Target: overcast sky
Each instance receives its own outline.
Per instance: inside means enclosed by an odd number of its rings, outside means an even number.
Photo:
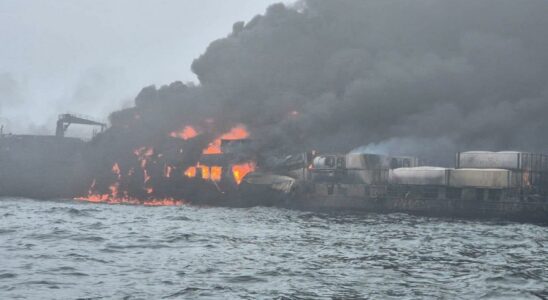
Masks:
[[[210,42],[231,32],[233,23],[240,20],[248,21],[257,14],[262,14],[270,4],[282,1],[268,0],[154,0],[146,1],[124,0],[58,0],[52,1],[0,0],[0,122],[5,125],[7,131],[49,133],[53,131],[56,114],[64,112],[76,112],[104,119],[110,111],[129,105],[142,87],[152,84],[161,85],[176,81],[198,81],[190,69],[191,62],[204,52]]]

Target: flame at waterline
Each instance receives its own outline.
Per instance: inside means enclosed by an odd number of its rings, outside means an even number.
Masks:
[[[121,169],[118,163],[114,163],[110,171],[116,176],[116,180],[108,188],[109,192],[105,194],[101,194],[94,191],[97,183],[96,179],[93,180],[86,197],[81,197],[73,198],[76,200],[95,203],[116,204],[141,205],[148,206],[179,206],[185,204],[185,200],[179,200],[169,197],[157,199],[151,199],[141,200],[128,196],[128,191],[120,191],[120,184],[122,177]],[[136,150],[142,157],[147,156],[151,156],[153,152],[141,147],[141,150]],[[145,185],[149,181],[151,177],[149,176],[147,171],[143,168]],[[145,192],[149,195],[154,194],[154,189],[149,186],[145,186]],[[128,171],[128,175],[133,175],[135,169],[132,168]]]
[[[86,202],[98,203],[111,204],[111,205],[118,204],[136,205],[153,206],[180,206],[186,203],[184,200],[178,200],[171,198],[140,200],[135,198],[127,197],[113,197],[107,194],[100,195],[96,194],[86,197],[78,197],[73,199]]]

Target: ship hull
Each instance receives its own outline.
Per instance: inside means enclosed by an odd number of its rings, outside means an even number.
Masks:
[[[23,197],[39,199],[68,198],[85,193],[89,180],[87,175],[86,168],[82,155],[85,143],[79,139],[51,136],[15,135],[0,136],[0,196],[8,197]]]
[[[314,211],[324,211],[328,212],[337,211],[387,213],[405,213],[424,216],[475,219],[496,219],[501,220],[548,224],[548,199],[535,195],[528,195],[516,190],[463,189],[456,198],[453,190],[442,187],[429,187],[427,191],[423,188],[418,187],[381,185],[316,183],[306,186],[295,192],[289,193],[277,192],[269,189],[267,194],[264,188],[253,193],[242,194],[249,204],[264,206],[275,206],[284,208]]]
[[[322,211],[340,211],[363,212],[386,213],[406,213],[415,215],[437,217],[461,218],[466,219],[494,219],[511,221],[548,224],[548,205],[545,201],[531,202],[510,201],[506,202],[490,202],[480,203],[468,201],[461,201],[449,199],[401,198],[366,198],[338,196],[318,196],[308,195],[299,198],[287,203],[280,203],[280,207],[303,210]]]

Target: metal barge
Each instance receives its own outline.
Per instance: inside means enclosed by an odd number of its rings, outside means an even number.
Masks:
[[[548,223],[548,185],[546,181],[548,173],[548,155],[521,152],[482,152],[475,151],[458,153],[455,168],[448,168],[420,166],[417,159],[408,157],[391,157],[373,154],[323,155],[313,157],[303,153],[300,167],[279,168],[273,172],[249,174],[241,188],[243,197],[261,199],[257,201],[276,206],[309,210],[341,210],[388,213],[393,212],[401,212],[422,215],[467,218],[489,218],[540,223]],[[254,184],[262,179],[262,185]]]

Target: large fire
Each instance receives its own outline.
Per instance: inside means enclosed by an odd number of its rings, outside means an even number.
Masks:
[[[240,124],[230,130],[230,131],[223,134],[208,145],[202,152],[205,155],[218,154],[223,154],[221,146],[222,140],[233,140],[244,139],[250,136],[245,126]],[[189,167],[184,173],[184,175],[190,178],[194,178],[197,174],[197,170],[201,170],[201,179],[210,180],[217,182],[221,180],[223,169],[221,166],[208,166],[199,164]],[[251,162],[232,165],[231,169],[232,175],[237,184],[240,184],[245,175],[255,170],[255,164]]]
[[[186,201],[168,197],[158,196],[167,194],[157,193],[155,189],[163,182],[172,184],[177,182],[182,175],[187,178],[198,178],[216,183],[221,181],[224,175],[228,175],[233,181],[239,185],[246,174],[255,170],[255,162],[248,162],[225,165],[206,165],[199,162],[181,171],[180,166],[174,165],[162,159],[163,155],[156,152],[153,147],[141,147],[134,150],[135,162],[123,169],[120,164],[114,163],[111,168],[113,178],[106,192],[97,192],[97,181],[93,180],[86,197],[75,198],[78,200],[99,203],[145,205],[149,206],[182,205]],[[244,125],[237,125],[229,131],[219,136],[202,151],[202,155],[223,154],[221,146],[222,140],[235,140],[248,138],[249,134]],[[185,126],[179,131],[170,132],[171,137],[187,140],[195,138],[200,132],[191,126]],[[135,190],[134,180],[137,180],[137,188],[141,192]],[[132,193],[129,192],[129,186],[133,186]],[[136,197],[130,195],[141,195]]]

